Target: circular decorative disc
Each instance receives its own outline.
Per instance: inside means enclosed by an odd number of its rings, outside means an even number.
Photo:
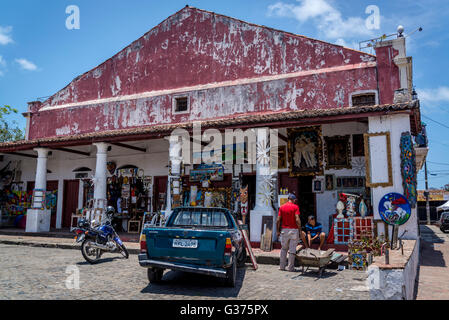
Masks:
[[[402,194],[396,193],[389,193],[382,197],[379,203],[379,213],[383,221],[384,221],[390,225],[402,225],[406,223],[409,219],[411,215],[411,208],[409,203],[407,199]]]

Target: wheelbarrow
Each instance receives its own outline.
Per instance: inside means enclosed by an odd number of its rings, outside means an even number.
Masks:
[[[319,277],[320,279],[326,268],[331,262],[331,260],[334,255],[335,249],[328,249],[327,251],[323,251],[307,248],[299,251],[296,255],[296,259],[300,267],[302,267],[302,273],[308,272],[309,267],[318,268]]]

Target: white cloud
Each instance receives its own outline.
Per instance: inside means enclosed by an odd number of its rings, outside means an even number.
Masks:
[[[0,45],[6,45],[13,42],[12,35],[11,37],[12,27],[10,26],[4,27],[0,26]]]
[[[339,10],[334,7],[326,0],[297,0],[298,4],[289,4],[282,2],[278,2],[268,7],[268,15],[270,16],[287,17],[296,19],[298,22],[303,23],[310,21],[314,23],[319,31],[325,38],[336,40],[342,43],[343,38],[360,37],[372,36],[373,34],[372,30],[367,29],[365,19],[361,17],[349,17],[345,19]]]
[[[4,58],[2,58],[4,57],[0,55],[0,76],[3,76],[4,74],[4,70],[6,66],[6,62]]]
[[[16,62],[20,65],[23,70],[34,71],[38,70],[37,69],[37,66],[33,63],[27,60],[22,58],[23,59],[15,59]]]
[[[418,95],[418,97],[422,103],[427,105],[430,107],[433,105],[438,105],[442,103],[449,103],[449,87],[443,86],[433,89],[417,89]]]

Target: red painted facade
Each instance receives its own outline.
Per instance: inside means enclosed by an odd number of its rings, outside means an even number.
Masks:
[[[31,115],[28,140],[50,137],[190,121],[232,117],[240,115],[296,110],[337,108],[349,106],[350,94],[358,91],[379,90],[380,103],[392,103],[394,91],[399,88],[399,71],[392,61],[394,53],[389,46],[377,51],[377,57],[336,45],[256,25],[198,9],[186,7],[170,17],[107,61],[81,76],[43,103],[30,103]],[[188,113],[177,115],[173,113],[173,98],[178,95],[187,96],[191,105]]]

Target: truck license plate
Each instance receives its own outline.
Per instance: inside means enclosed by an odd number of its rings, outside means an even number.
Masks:
[[[173,239],[173,247],[176,248],[197,248],[198,246],[198,240],[180,239]]]

